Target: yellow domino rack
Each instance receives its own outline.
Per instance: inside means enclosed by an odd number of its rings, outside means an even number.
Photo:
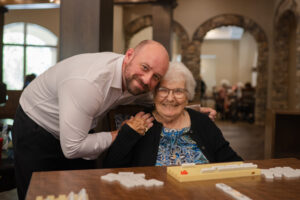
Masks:
[[[235,169],[222,171],[218,170],[204,173],[200,171],[204,168],[219,167],[221,166],[234,165],[248,164],[247,163],[241,162],[225,162],[225,163],[203,164],[188,166],[182,167],[184,166],[173,166],[167,167],[167,173],[178,181],[181,182],[199,181],[204,180],[221,179],[228,178],[245,177],[252,176],[256,176],[261,174],[261,171],[257,167],[240,169]],[[185,169],[186,174],[182,174],[182,173]]]

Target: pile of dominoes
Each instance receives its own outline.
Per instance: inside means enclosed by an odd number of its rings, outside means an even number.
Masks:
[[[140,173],[134,174],[134,172],[119,172],[118,174],[112,173],[107,174],[103,176],[101,176],[101,180],[107,181],[110,182],[116,181],[120,183],[122,185],[128,188],[136,187],[141,186],[150,187],[157,186],[161,186],[165,183],[156,179],[151,179],[147,180],[145,179],[145,175],[144,173]]]
[[[280,179],[284,178],[285,179],[293,179],[300,178],[300,169],[294,169],[290,167],[275,167],[273,168],[265,169],[261,169],[261,173],[263,177],[267,179],[267,180]]]

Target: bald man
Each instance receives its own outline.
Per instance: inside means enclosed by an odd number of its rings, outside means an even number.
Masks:
[[[147,99],[150,91],[154,89],[168,69],[169,59],[167,51],[160,43],[150,40],[146,40],[137,45],[134,49],[128,49],[125,55],[118,54],[109,52],[77,55],[62,61],[58,63],[39,76],[26,87],[20,98],[20,105],[16,113],[13,128],[13,140],[18,194],[20,200],[25,199],[26,192],[33,171],[65,170],[73,169],[94,168],[94,161],[102,152],[108,148],[116,137],[117,131],[88,134],[91,129],[95,127],[97,119],[101,118],[111,109],[121,104],[129,104],[139,100]]]

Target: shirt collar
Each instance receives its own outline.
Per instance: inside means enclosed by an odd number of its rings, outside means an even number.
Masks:
[[[122,89],[122,67],[123,61],[125,56],[124,55],[119,58],[118,59],[116,64],[115,67],[113,79],[111,85],[111,87],[119,89],[123,90]]]

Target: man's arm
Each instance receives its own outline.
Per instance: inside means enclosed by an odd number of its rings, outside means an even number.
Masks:
[[[70,80],[65,82],[59,86],[58,94],[59,108],[59,117],[60,139],[61,146],[64,154],[67,158],[78,158],[95,159],[112,144],[112,136],[111,132],[102,132],[91,134],[87,134],[91,128],[91,125],[94,118],[103,104],[103,95],[99,95],[98,89],[86,80],[80,79],[82,80]]]

